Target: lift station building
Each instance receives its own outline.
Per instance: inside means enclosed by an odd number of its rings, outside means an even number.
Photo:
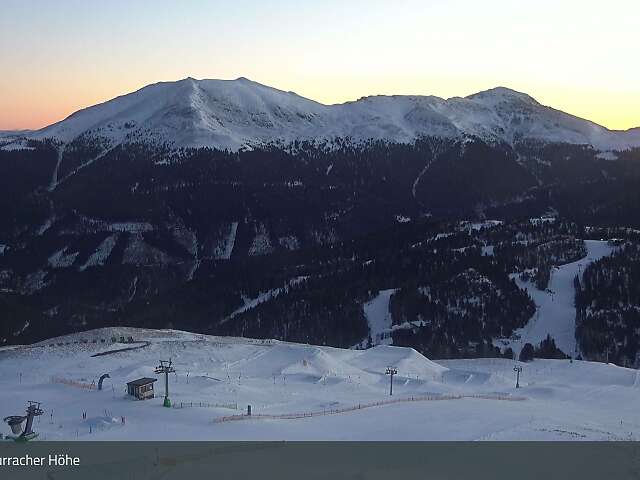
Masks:
[[[140,400],[146,400],[144,399],[154,398],[154,383],[158,379],[145,377],[127,383],[127,393],[132,396]]]

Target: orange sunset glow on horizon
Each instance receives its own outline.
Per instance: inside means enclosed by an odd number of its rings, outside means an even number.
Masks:
[[[501,85],[530,94],[540,102],[613,129],[640,127],[640,67],[637,61],[637,19],[640,11],[638,2],[619,1],[619,8],[602,8],[599,1],[538,2],[534,7],[525,3],[494,0],[480,4],[471,1],[437,2],[404,1],[394,2],[277,2],[277,8],[248,0],[237,2],[114,1],[103,4],[75,1],[8,1],[3,6],[0,28],[2,74],[0,78],[0,130],[37,129],[61,120],[75,111],[133,91],[151,83],[186,78],[235,78],[242,76],[273,87],[291,91],[326,104],[340,103],[368,95],[385,94],[437,95],[441,97],[464,96]]]

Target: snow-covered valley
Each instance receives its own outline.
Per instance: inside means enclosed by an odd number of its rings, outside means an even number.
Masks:
[[[2,416],[23,414],[27,400],[41,401],[45,412],[33,425],[41,440],[519,440],[618,440],[637,439],[640,433],[640,418],[637,414],[640,384],[637,371],[600,363],[562,360],[539,360],[517,364],[523,367],[519,389],[515,389],[514,361],[503,359],[454,360],[433,362],[409,348],[379,346],[366,350],[349,350],[276,341],[199,335],[180,331],[115,328],[78,333],[29,346],[8,347],[0,350],[0,400]],[[141,377],[157,378],[154,399],[139,401],[127,395],[125,383]],[[177,371],[168,378],[173,408],[163,408],[164,379],[153,372],[159,361],[171,358]],[[389,394],[389,377],[384,373],[388,366],[397,367],[392,398]],[[99,356],[94,354],[129,347],[141,348]],[[100,376],[109,373],[102,391],[95,387]],[[141,343],[120,345],[121,336]],[[252,406],[252,417],[246,417],[247,405]]]

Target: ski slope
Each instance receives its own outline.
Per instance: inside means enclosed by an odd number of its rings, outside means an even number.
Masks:
[[[498,340],[495,344],[504,349],[510,347],[517,356],[527,342],[537,346],[549,333],[554,339],[557,347],[568,355],[577,356],[575,333],[575,321],[576,313],[574,301],[575,297],[574,279],[577,275],[581,276],[585,268],[591,263],[611,254],[613,248],[605,241],[585,240],[587,254],[585,258],[552,269],[551,276],[547,290],[543,291],[536,288],[533,282],[524,282],[516,275],[514,277],[519,287],[526,289],[536,305],[536,312],[524,327],[516,330],[510,339]]]
[[[523,440],[622,440],[639,438],[640,418],[637,414],[640,386],[637,371],[612,365],[574,361],[537,360],[523,365],[520,390],[514,388],[513,361],[502,359],[431,361],[412,349],[381,345],[367,350],[350,350],[273,341],[207,336],[178,331],[119,328],[97,330],[54,339],[32,346],[0,349],[0,417],[22,413],[28,400],[41,401],[46,413],[34,423],[41,440]],[[125,382],[142,377],[155,377],[156,399],[137,401],[125,394]],[[162,408],[164,381],[153,372],[160,359],[173,359],[177,372],[170,376],[170,397],[175,408]],[[111,343],[111,337],[134,337],[136,349],[98,356],[94,354],[133,346]],[[397,366],[393,398],[389,398],[389,377],[383,373],[389,365]],[[254,416],[243,421],[225,421],[226,417],[242,415],[251,404]],[[110,373],[102,391],[90,387],[103,373]],[[313,411],[315,416],[283,417]]]
[[[363,309],[369,328],[369,334],[374,345],[381,344],[389,345],[393,343],[393,338],[391,337],[392,321],[391,315],[389,309],[389,304],[391,296],[395,293],[396,289],[388,289],[379,292],[372,300],[364,304]],[[363,343],[366,345],[366,341]]]

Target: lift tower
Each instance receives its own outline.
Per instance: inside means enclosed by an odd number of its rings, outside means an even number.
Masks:
[[[516,382],[516,387],[514,388],[520,388],[519,381],[519,376],[523,369],[521,366],[515,366],[513,370],[515,371],[517,375]]]
[[[29,401],[26,411],[27,416],[13,416],[5,417],[4,420],[11,428],[13,433],[18,436],[7,436],[7,438],[19,442],[32,440],[39,435],[33,431],[33,419],[37,416],[43,415],[44,411],[40,408],[41,402]],[[22,431],[22,423],[26,420],[24,431]]]
[[[165,374],[165,395],[163,405],[165,407],[171,407],[171,403],[169,397],[168,377],[169,373],[174,373],[175,369],[172,365],[172,361],[170,358],[168,361],[164,360],[160,360],[160,364],[155,370],[155,374]]]
[[[397,374],[398,372],[397,368],[395,367],[387,367],[385,374],[390,376],[390,396],[394,395],[393,394],[393,376]]]

